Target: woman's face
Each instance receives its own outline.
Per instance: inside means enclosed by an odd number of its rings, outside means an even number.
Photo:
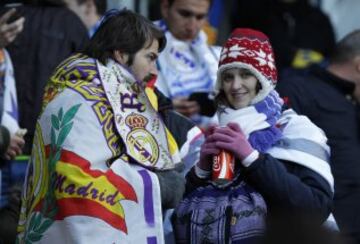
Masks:
[[[257,88],[258,80],[250,71],[246,69],[234,68],[230,68],[223,72],[221,77],[222,87],[224,91],[227,101],[233,109],[238,109],[243,108],[249,106],[252,100],[257,94]]]

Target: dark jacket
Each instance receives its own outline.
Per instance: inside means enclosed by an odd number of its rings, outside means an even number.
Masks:
[[[25,22],[23,31],[17,38],[8,48],[13,63],[15,74],[20,120],[20,127],[29,129],[25,137],[26,144],[24,150],[25,154],[29,154],[34,133],[36,121],[41,109],[41,104],[45,85],[48,81],[49,77],[59,63],[75,51],[79,51],[88,39],[88,36],[86,28],[78,17],[68,9],[64,7],[35,7],[25,6],[19,11],[25,16]]]
[[[327,136],[329,145],[331,150],[331,167],[335,182],[334,213],[336,219],[343,234],[348,237],[353,238],[360,244],[360,213],[359,209],[360,203],[360,143],[359,128],[358,105],[352,97],[352,94],[355,88],[354,83],[342,79],[331,74],[325,69],[318,66],[314,66],[306,73],[302,75],[291,75],[279,83],[277,88],[280,94],[288,101],[288,105],[301,114],[308,116],[314,124],[323,129]]]
[[[161,93],[159,90],[155,89],[155,93],[158,99],[159,112],[167,128],[171,133],[177,144],[180,150],[188,140],[188,132],[196,126],[194,123],[187,118],[173,110],[172,104],[171,100]],[[182,165],[174,170],[160,172],[156,172],[159,179],[163,209],[168,209],[175,208],[178,203],[182,198],[185,188],[185,180],[183,176],[184,174],[185,167],[182,163]],[[202,141],[198,140],[198,143],[202,143]],[[195,161],[192,163],[195,164]]]
[[[338,78],[319,66],[314,66],[309,69],[308,73],[301,75],[290,75],[278,84],[277,89],[282,97],[288,101],[288,105],[300,114],[306,115],[315,124],[324,130],[328,139],[328,143],[331,149],[331,164],[332,170],[335,180],[335,189],[337,185],[348,186],[355,184],[360,188],[360,150],[359,121],[357,117],[357,105],[351,97],[351,95],[355,88],[354,84],[348,81]],[[335,194],[345,194],[345,192],[338,192]]]

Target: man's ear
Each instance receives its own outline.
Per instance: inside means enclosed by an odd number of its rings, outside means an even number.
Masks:
[[[118,50],[115,50],[113,54],[115,60],[119,63],[123,65],[127,65],[127,63],[129,59],[129,55]]]
[[[168,0],[161,0],[161,13],[163,18],[166,19],[168,18],[169,13],[168,13],[170,6]]]

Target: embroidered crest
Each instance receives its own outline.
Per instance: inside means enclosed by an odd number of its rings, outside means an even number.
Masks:
[[[126,125],[132,130],[128,135],[126,141],[132,154],[138,156],[136,159],[143,163],[150,162],[152,166],[157,162],[159,155],[159,147],[154,138],[145,128],[148,123],[148,119],[141,115],[133,113],[127,117],[125,121]]]

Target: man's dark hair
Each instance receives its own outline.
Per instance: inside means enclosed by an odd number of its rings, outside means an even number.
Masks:
[[[129,55],[129,60],[127,65],[131,65],[135,54],[141,49],[145,47],[149,47],[155,39],[159,41],[159,53],[163,50],[166,44],[166,39],[163,32],[152,23],[152,22],[141,15],[128,10],[111,10],[105,14],[104,19],[96,32],[84,50],[84,53],[93,58],[98,59],[101,63],[105,64],[107,59],[113,57],[113,52],[118,50]]]
[[[359,55],[360,55],[360,30],[356,30],[347,35],[342,39],[338,42],[333,52],[330,56],[330,63],[344,63],[351,60],[355,57]]]
[[[175,1],[177,0],[167,0],[169,4],[170,7],[174,2]],[[213,1],[214,0],[208,0],[210,3],[209,7],[210,6],[211,6]]]

